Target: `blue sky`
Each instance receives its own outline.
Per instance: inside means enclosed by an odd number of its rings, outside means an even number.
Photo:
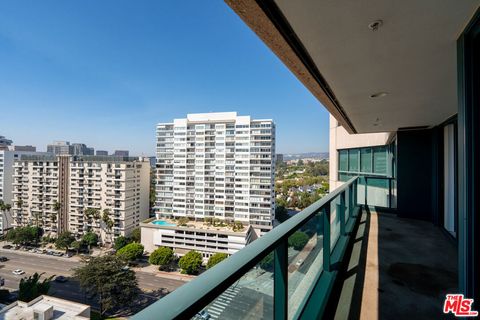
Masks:
[[[83,142],[98,149],[128,149],[135,155],[153,155],[155,143],[155,124],[185,117],[187,113],[233,111],[256,118],[273,118],[277,125],[277,153],[287,153],[328,151],[328,114],[324,108],[222,0],[196,1],[147,1],[91,0],[73,1],[1,0],[0,6],[0,135],[5,135],[17,144],[33,144],[43,151],[52,140],[68,140],[72,142]]]

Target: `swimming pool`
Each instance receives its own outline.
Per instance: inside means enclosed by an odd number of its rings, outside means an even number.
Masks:
[[[152,224],[164,226],[176,226],[176,225],[163,220],[156,220],[150,223],[152,223]]]

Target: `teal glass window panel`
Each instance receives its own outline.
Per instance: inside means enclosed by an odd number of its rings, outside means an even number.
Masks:
[[[374,158],[373,170],[374,168],[374,173],[383,174],[387,174],[387,150],[385,146],[381,146],[383,147],[376,147],[373,149],[374,155],[373,160]]]
[[[362,148],[360,151],[360,162],[361,170],[359,171],[364,172],[371,173],[372,171],[372,149],[370,148]]]
[[[339,153],[339,170],[342,171],[348,171],[348,150],[340,150]]]
[[[348,151],[349,159],[349,170],[347,171],[354,172],[358,172],[359,170],[359,150],[357,149],[352,149]]]

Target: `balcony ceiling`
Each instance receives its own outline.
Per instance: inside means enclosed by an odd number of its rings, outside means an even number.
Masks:
[[[385,0],[295,0],[225,0],[240,17],[248,24],[349,132],[367,133],[371,132],[394,131],[404,127],[435,126],[457,113],[456,50],[456,41],[480,4],[480,0],[405,0],[401,1]],[[316,77],[297,49],[303,47],[320,76]],[[368,25],[377,20],[382,20],[383,24],[374,32]],[[386,96],[375,98],[369,96],[382,92],[388,92]]]
[[[323,77],[326,81],[357,132],[394,131],[402,127],[423,126],[432,126],[440,123],[457,113],[456,48],[456,40],[480,4],[479,0],[420,0],[387,1],[383,0],[358,1],[354,0],[304,0],[300,1],[276,0],[277,5],[312,59]],[[383,25],[373,32],[368,25],[377,20],[383,20]],[[384,97],[373,98],[369,96],[381,92],[388,92]]]

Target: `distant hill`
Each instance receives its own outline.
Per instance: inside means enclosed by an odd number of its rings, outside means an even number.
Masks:
[[[328,159],[329,157],[329,153],[327,152],[310,152],[308,153],[288,154],[283,154],[284,161],[291,160],[307,158],[324,159]]]

